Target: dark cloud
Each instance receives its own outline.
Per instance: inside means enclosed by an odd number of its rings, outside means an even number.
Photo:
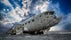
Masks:
[[[71,23],[66,24],[64,25],[64,29],[67,31],[71,31]]]
[[[0,13],[0,20],[1,22],[4,18],[2,13]]]
[[[0,3],[0,11],[2,11],[5,7],[5,6],[1,1]]]
[[[0,24],[0,33],[6,33],[6,32],[8,28],[1,23]]]
[[[6,24],[0,23],[0,33],[6,33],[14,26],[11,24]]]

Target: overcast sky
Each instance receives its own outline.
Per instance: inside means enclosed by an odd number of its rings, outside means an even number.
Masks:
[[[43,12],[48,10],[52,10],[55,11],[55,15],[58,17],[62,17],[62,19],[59,24],[55,26],[52,28],[51,29],[52,31],[56,31],[65,30],[70,31],[71,29],[71,0],[48,0],[50,1],[44,0],[28,0],[24,1],[20,0],[0,0],[0,23],[1,21],[0,26],[1,24],[0,28],[0,32],[6,32],[4,31],[12,27],[14,25],[10,24],[10,25],[7,23],[13,23],[21,21],[21,20],[25,18],[23,17],[24,13],[28,14],[29,13],[34,14],[35,14],[35,15]],[[16,10],[19,9],[19,11],[16,15],[15,10]],[[22,7],[24,7],[23,9],[22,11]],[[24,2],[25,2],[25,3],[24,4]],[[42,7],[41,8],[41,6],[42,6]],[[24,9],[24,12],[23,11]],[[29,16],[30,15],[28,15],[28,16]]]

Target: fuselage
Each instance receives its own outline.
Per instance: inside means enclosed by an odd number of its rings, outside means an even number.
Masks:
[[[40,13],[39,15],[31,17],[30,19],[26,20],[23,24],[23,31],[37,31],[50,28],[51,27],[57,24],[57,23],[61,20],[54,15],[54,11],[48,11],[46,12]]]
[[[46,11],[48,12],[44,12],[30,18],[23,22],[20,23],[22,24],[16,25],[17,26],[13,27],[11,31],[9,31],[9,33],[13,33],[20,34],[23,32],[34,32],[47,29],[49,30],[49,28],[59,23],[60,19],[61,18],[57,18],[54,14],[54,11]]]

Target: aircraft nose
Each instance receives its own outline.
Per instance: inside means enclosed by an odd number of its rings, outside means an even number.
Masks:
[[[57,24],[60,22],[61,18],[57,18],[56,21]]]

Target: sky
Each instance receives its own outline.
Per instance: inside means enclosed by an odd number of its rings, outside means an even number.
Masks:
[[[52,3],[51,4],[53,5],[53,8],[56,11],[57,16],[62,16],[62,19],[61,22],[59,24],[55,26],[55,28],[53,27],[50,29],[58,31],[58,30],[65,31],[66,30],[66,31],[71,31],[71,0],[52,0]],[[56,11],[57,10],[57,11]]]
[[[55,11],[55,15],[58,17],[62,17],[61,22],[60,20],[59,24],[56,25],[51,28],[50,31],[64,31],[62,30],[70,31],[71,29],[71,0],[0,0],[0,33],[8,31],[11,27],[13,27],[14,24],[18,23],[23,20],[30,18],[31,16],[38,15],[38,14],[46,11],[51,10]],[[42,7],[41,8],[41,6],[42,6]]]

